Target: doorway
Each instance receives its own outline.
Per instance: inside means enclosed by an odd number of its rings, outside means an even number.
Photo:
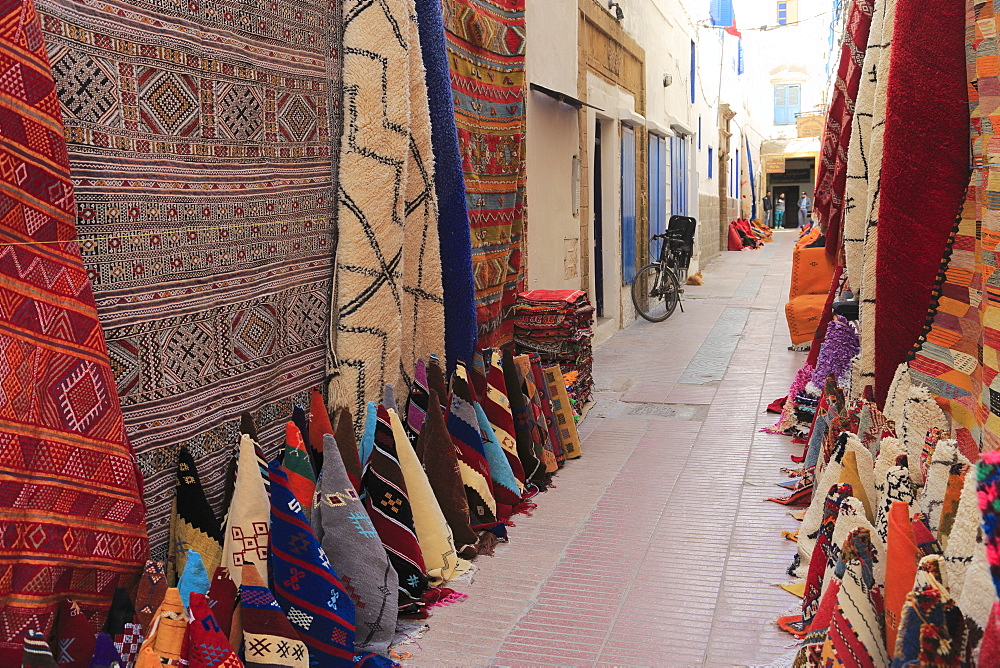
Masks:
[[[604,267],[603,244],[603,192],[602,147],[602,123],[598,118],[595,129],[594,168],[593,186],[594,190],[593,242],[594,262],[594,285],[596,314],[598,318],[604,317],[605,313],[604,294]]]
[[[785,200],[785,212],[782,227],[786,229],[793,229],[798,227],[798,201],[800,193],[800,189],[798,185],[792,186],[776,186],[772,188],[775,205],[780,197],[783,193]]]

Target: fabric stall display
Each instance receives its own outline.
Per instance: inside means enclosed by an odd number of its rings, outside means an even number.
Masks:
[[[785,312],[792,344],[799,345],[812,341],[819,326],[822,314],[825,308],[833,277],[834,269],[823,248],[794,248],[792,259],[792,272],[788,300],[785,305]]]
[[[728,229],[728,250],[733,251],[759,248],[764,242],[772,240],[770,230],[754,224],[750,221],[740,218],[730,223]]]
[[[346,15],[343,36],[343,60],[345,124],[339,175],[337,271],[334,302],[336,327],[329,331],[330,405],[348,409],[360,421],[367,402],[379,399],[387,386],[408,388],[418,359],[445,352],[445,317],[431,125],[420,44],[412,0],[389,0],[385,2],[360,4]],[[372,188],[372,182],[383,183],[384,187]]]
[[[537,353],[545,366],[558,364],[567,378],[567,390],[578,414],[592,398],[593,390],[592,365],[592,327],[595,310],[584,291],[569,291],[534,290],[520,293],[515,306],[514,327],[515,342],[518,352],[524,354]]]
[[[506,0],[502,3],[485,0],[442,0],[443,14],[455,117],[461,154],[472,239],[472,262],[475,284],[479,345],[488,348],[502,347],[511,342],[514,336],[512,318],[517,293],[524,288],[524,267],[521,248],[526,225],[525,114],[525,0]]]
[[[0,428],[5,436],[0,463],[6,473],[0,487],[0,500],[10,537],[0,548],[0,641],[0,665],[18,665],[23,660],[36,661],[33,636],[21,641],[27,631],[48,635],[59,603],[68,597],[100,628],[117,586],[131,587],[147,555],[148,546],[141,487],[123,419],[114,377],[90,279],[81,259],[74,220],[78,206],[85,211],[87,195],[73,191],[58,93],[49,63],[58,64],[58,52],[49,57],[33,3],[12,2],[3,6],[0,33],[3,107],[0,124],[3,128],[0,222],[3,243],[0,264],[3,378],[6,399],[0,409]],[[173,467],[166,472],[165,483],[173,482]]]

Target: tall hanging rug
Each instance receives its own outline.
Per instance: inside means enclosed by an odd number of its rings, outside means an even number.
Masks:
[[[513,309],[517,294],[523,287],[522,239],[525,232],[526,212],[525,138],[525,0],[442,0],[455,112],[472,236],[472,253],[480,346],[487,348],[499,347],[513,340]]]
[[[337,279],[335,288],[336,328],[330,332],[330,347],[337,353],[331,363],[331,404],[351,409],[359,424],[367,401],[379,400],[388,384],[400,389],[410,386],[417,359],[444,352],[444,303],[441,280],[442,272],[437,223],[438,211],[433,179],[434,169],[427,95],[413,0],[387,0],[376,3],[359,0],[344,1],[344,117],[338,209]]]
[[[153,556],[165,556],[177,453],[186,444],[202,471],[223,470],[239,440],[239,416],[245,411],[255,413],[262,443],[277,441],[294,404],[307,405],[309,388],[324,380],[333,263],[335,180],[339,131],[341,3],[309,0],[294,3],[164,3],[146,0],[98,3],[45,0],[38,3],[68,139],[82,252],[95,292],[129,435],[143,473]],[[206,496],[218,512],[224,477],[206,478]]]
[[[88,275],[81,260],[74,223],[75,206],[58,101],[34,5],[28,1],[7,3],[0,8],[0,126],[2,130],[0,184],[0,356],[4,361],[0,409],[0,504],[4,509],[5,538],[0,546],[0,665],[21,665],[22,639],[29,630],[48,634],[58,602],[70,596],[99,629],[117,586],[132,585],[148,553],[142,499]]]

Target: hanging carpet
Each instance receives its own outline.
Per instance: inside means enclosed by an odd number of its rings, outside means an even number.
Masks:
[[[479,345],[491,348],[509,343],[513,337],[513,306],[524,281],[522,246],[526,216],[525,134],[525,0],[442,0],[456,121],[464,171],[469,220],[471,226]]]
[[[935,13],[935,21],[926,21],[926,5],[918,0],[897,0],[895,16],[895,33],[907,36],[893,43],[889,75],[881,173],[876,276],[875,385],[877,401],[883,403],[898,365],[905,361],[923,328],[948,238],[960,214],[969,178],[969,133],[964,44],[965,10],[964,4],[948,4]]]
[[[44,0],[38,3],[66,126],[83,257],[92,280],[128,430],[142,472],[153,556],[165,556],[177,453],[187,444],[202,471],[223,471],[238,437],[241,412],[256,413],[263,443],[275,441],[294,405],[308,402],[308,389],[324,380],[333,261],[333,212],[340,115],[340,3],[308,0],[280,8],[278,4],[216,6],[197,2],[180,6],[145,0],[97,4]],[[217,508],[222,500],[224,477],[205,478],[207,498]]]
[[[22,658],[22,639],[27,629],[48,633],[59,601],[70,596],[100,627],[116,587],[133,584],[148,553],[143,503],[107,351],[87,273],[81,260],[74,220],[76,210],[57,93],[34,6],[29,2],[10,2],[0,8],[0,91],[3,97],[0,190],[0,352],[4,400],[0,410],[0,506],[4,507],[5,539],[0,547],[0,665],[18,665]]]
[[[331,367],[330,404],[347,408],[360,420],[367,401],[380,399],[387,383],[399,388],[409,387],[418,358],[444,353],[444,312],[430,120],[413,0],[386,0],[378,3],[350,0],[344,3],[344,121],[338,202],[337,283],[335,287],[336,331],[331,331],[330,346],[336,353]]]

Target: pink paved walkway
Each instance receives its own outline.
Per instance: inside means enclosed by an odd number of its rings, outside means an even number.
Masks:
[[[434,612],[428,632],[405,665],[736,666],[767,662],[787,653],[791,638],[774,627],[773,619],[788,612],[798,600],[778,588],[794,549],[779,533],[797,526],[782,507],[762,500],[783,491],[773,484],[793,451],[786,438],[757,433],[775,418],[762,412],[770,401],[783,395],[805,355],[789,351],[783,308],[788,288],[793,233],[787,231],[762,250],[726,253],[705,271],[706,286],[688,289],[686,309],[660,325],[639,321],[594,350],[598,401],[580,426],[584,455],[561,470],[553,490],[539,496],[534,517],[516,517],[510,543],[499,548],[495,557],[478,559],[481,568],[473,584],[460,587],[470,599]]]

